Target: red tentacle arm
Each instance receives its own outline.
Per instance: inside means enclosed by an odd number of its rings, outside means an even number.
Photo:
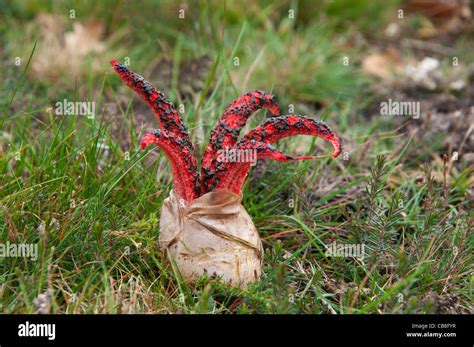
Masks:
[[[153,130],[145,135],[142,139],[140,144],[142,149],[144,149],[148,146],[154,144],[158,146],[164,151],[170,162],[173,176],[174,188],[178,195],[187,201],[191,201],[200,195],[200,190],[198,173],[196,170],[196,160],[189,148],[184,145],[184,141],[166,130]]]
[[[220,175],[215,181],[215,189],[227,189],[237,194],[241,194],[241,187],[252,164],[258,159],[269,159],[283,162],[287,162],[297,160],[313,159],[313,156],[306,156],[292,157],[280,151],[270,144],[251,140],[245,142],[241,142],[233,148],[224,153],[236,153],[232,157],[220,156],[218,163],[218,172],[225,172],[225,175]],[[250,151],[254,154],[249,155]],[[252,159],[246,161],[248,158]]]
[[[209,143],[205,150],[202,160],[201,169],[203,192],[208,192],[213,184],[216,166],[216,155],[219,150],[233,147],[237,141],[241,130],[245,125],[249,117],[256,111],[262,108],[266,108],[274,115],[279,115],[280,111],[279,107],[274,96],[260,90],[256,90],[247,93],[232,102],[224,112],[216,127],[212,130]]]
[[[319,137],[331,143],[334,149],[332,155],[335,159],[339,155],[342,149],[338,138],[334,132],[322,121],[315,120],[306,116],[294,115],[286,115],[268,119],[261,125],[250,131],[242,139],[243,142],[249,140],[260,141],[268,143],[273,143],[287,137],[298,135],[310,135]]]
[[[185,143],[185,145],[191,149],[193,147],[189,139],[188,131],[172,102],[162,92],[157,90],[153,85],[146,80],[140,75],[129,70],[127,67],[116,60],[111,60],[111,64],[116,72],[122,80],[142,98],[149,106],[162,128],[173,134],[176,138],[183,139]]]
[[[336,157],[340,154],[341,150],[339,139],[325,123],[321,121],[317,121],[305,116],[288,115],[268,119],[260,126],[252,130],[239,141],[235,148],[245,148],[255,146],[259,146],[263,143],[268,145],[284,138],[297,135],[310,135],[320,137],[328,141],[333,145],[334,149],[332,156]],[[236,193],[240,193],[243,184],[250,167],[248,163],[244,165],[233,163],[219,164],[215,180],[217,181],[215,188],[227,189]],[[269,155],[271,152],[265,152],[267,158],[281,161],[314,159],[322,156],[301,156],[293,158],[282,153],[272,147],[274,155]]]

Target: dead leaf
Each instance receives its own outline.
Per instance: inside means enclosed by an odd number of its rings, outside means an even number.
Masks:
[[[40,38],[35,56],[32,62],[32,70],[33,76],[37,79],[46,80],[56,82],[61,76],[66,75],[73,78],[82,76],[85,70],[83,64],[88,63],[87,54],[99,54],[105,51],[106,45],[102,40],[103,26],[100,22],[91,21],[83,24],[78,22],[73,23],[73,30],[69,32],[65,31],[65,24],[63,18],[59,16],[48,14],[41,14],[36,17],[35,23],[38,27],[40,34]],[[97,60],[91,60],[91,69],[96,71],[100,67]]]
[[[416,34],[419,38],[424,39],[429,39],[434,37],[438,35],[439,34],[438,30],[434,24],[428,19],[424,17],[421,21],[421,27],[417,30]]]
[[[100,53],[105,50],[105,44],[100,40],[103,32],[103,25],[98,22],[89,22],[84,25],[80,23],[76,22],[73,25],[73,31],[64,33],[65,50],[74,53],[82,57],[91,52]]]
[[[369,76],[372,76],[387,80],[393,79],[395,75],[401,68],[401,58],[399,53],[393,49],[390,49],[381,53],[374,53],[370,54],[363,59],[362,64],[362,69],[365,74]]]
[[[460,33],[467,27],[469,22],[472,17],[472,12],[470,6],[470,0],[409,0],[406,6],[407,12],[422,14],[427,19],[427,23],[434,23],[432,24],[425,25],[416,33],[422,38],[431,38],[435,36],[455,35]]]

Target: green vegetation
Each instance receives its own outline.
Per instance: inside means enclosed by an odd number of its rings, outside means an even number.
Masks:
[[[372,6],[373,1],[323,1],[313,8],[310,1],[231,1],[189,1],[183,6],[185,18],[179,18],[180,7],[172,1],[126,2],[107,0],[51,3],[40,1],[14,1],[0,4],[0,57],[3,63],[0,94],[0,242],[38,244],[38,261],[16,257],[0,258],[0,313],[36,313],[36,297],[49,292],[52,313],[400,313],[469,312],[472,308],[473,273],[472,192],[474,167],[467,160],[443,161],[443,154],[451,154],[444,142],[447,133],[433,131],[423,138],[401,124],[407,119],[384,118],[372,110],[378,107],[375,82],[361,74],[361,62],[370,44],[356,36],[355,31],[372,39],[396,13],[397,1]],[[112,71],[108,59],[130,60],[130,68],[146,77],[178,104],[184,105],[184,119],[200,148],[225,107],[245,91],[259,88],[276,94],[283,110],[325,119],[343,141],[342,157],[296,163],[258,162],[246,184],[243,203],[264,239],[265,265],[263,278],[243,291],[223,286],[216,280],[203,279],[191,286],[184,284],[157,248],[160,207],[171,186],[170,169],[161,151],[141,151],[137,143],[145,129],[157,127],[150,113]],[[38,14],[49,13],[54,25],[71,34],[76,23],[99,22],[104,32],[95,43],[104,46],[81,57],[80,46],[94,43],[94,37],[70,46],[58,46],[53,56],[67,61],[61,66],[41,55],[56,48],[46,45]],[[95,101],[96,117],[54,114],[56,101]],[[277,146],[287,153],[311,153],[324,151],[323,142],[303,137],[293,141],[281,141]],[[328,257],[324,247],[333,244],[365,244],[365,259]],[[471,42],[461,36],[454,47],[461,60],[468,55]],[[265,118],[262,110],[250,122],[256,126]],[[203,70],[190,69],[192,60]],[[164,75],[170,75],[169,85],[163,84]],[[289,18],[289,9],[295,9],[294,18]]]

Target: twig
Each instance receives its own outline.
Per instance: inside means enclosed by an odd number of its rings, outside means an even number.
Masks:
[[[436,43],[419,40],[406,38],[402,40],[402,46],[406,46],[422,50],[429,51],[443,55],[447,56],[451,56],[453,54],[454,50],[450,48]]]

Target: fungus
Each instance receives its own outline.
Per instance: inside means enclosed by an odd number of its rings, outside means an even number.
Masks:
[[[280,115],[280,108],[272,95],[259,90],[252,91],[233,101],[224,112],[216,127],[211,132],[210,140],[202,157],[200,171],[197,165],[197,155],[186,128],[177,110],[169,99],[141,76],[133,72],[116,60],[112,60],[111,65],[124,82],[136,92],[148,104],[162,129],[148,132],[141,140],[142,150],[151,145],[159,146],[169,159],[173,176],[173,188],[163,204],[160,220],[159,246],[176,264],[184,280],[190,283],[205,273],[210,277],[218,277],[232,285],[242,287],[261,276],[263,255],[261,240],[252,220],[242,205],[242,187],[252,163],[243,156],[238,156],[238,160],[221,157],[221,153],[238,153],[251,151],[253,159],[269,159],[284,162],[319,158],[323,156],[301,156],[293,157],[278,150],[272,144],[282,139],[297,135],[309,135],[319,137],[331,143],[334,148],[332,156],[337,157],[342,150],[337,136],[324,122],[297,115]],[[263,107],[267,109],[274,115],[261,125],[250,131],[239,140],[240,132],[252,114]]]

